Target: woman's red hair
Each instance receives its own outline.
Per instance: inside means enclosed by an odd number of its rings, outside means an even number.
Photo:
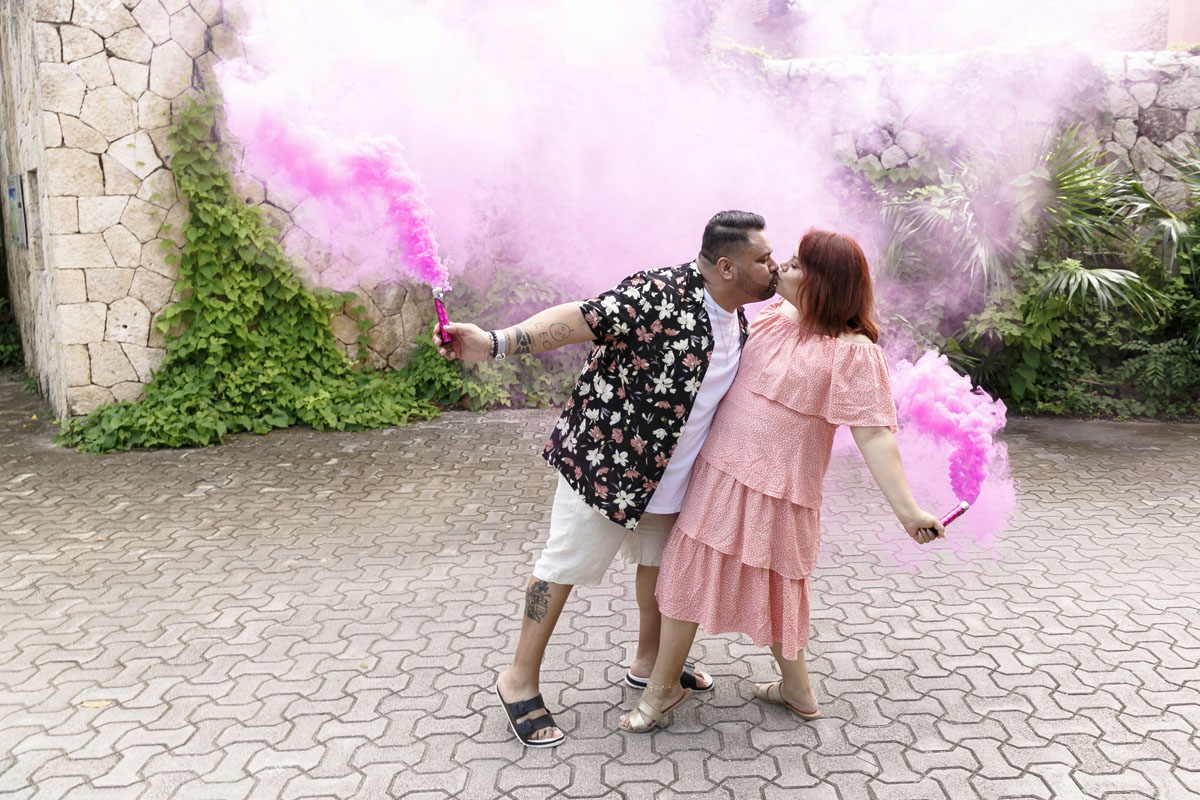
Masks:
[[[874,318],[874,304],[872,284],[867,260],[859,244],[851,237],[827,231],[813,230],[804,235],[799,245],[798,255],[802,273],[798,290],[800,306],[804,310],[806,326],[830,336],[837,336],[848,331],[866,335],[873,343],[879,339],[878,326]]]

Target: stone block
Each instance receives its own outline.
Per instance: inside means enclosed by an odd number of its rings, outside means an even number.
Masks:
[[[55,148],[60,147],[63,143],[59,115],[55,113],[42,111],[41,113],[43,146],[47,148]]]
[[[851,163],[857,160],[858,156],[852,135],[848,133],[843,133],[835,135],[831,139],[831,151],[834,158],[843,163]]]
[[[1157,84],[1147,82],[1131,84],[1127,89],[1141,109],[1145,109],[1154,104],[1159,89]]]
[[[83,303],[87,303],[87,294],[84,270],[72,270],[56,269],[53,274],[54,298],[56,305]]]
[[[216,67],[222,62],[212,51],[207,51],[195,59],[196,71],[199,77],[199,83],[203,86],[214,86],[218,85],[218,80],[216,71]]]
[[[1200,108],[1200,77],[1188,77],[1168,82],[1161,87],[1158,94],[1157,101],[1160,106],[1187,111]]]
[[[134,269],[88,269],[85,274],[88,302],[101,302],[107,304],[126,296],[128,293],[134,277]]]
[[[148,341],[151,313],[141,301],[131,297],[125,297],[109,304],[104,338],[108,341],[134,344],[146,346]]]
[[[1129,149],[1114,141],[1115,142],[1109,142],[1103,147],[1104,151],[1112,155],[1116,162],[1126,169],[1132,169],[1132,165],[1129,156]]]
[[[1162,76],[1159,71],[1146,57],[1136,54],[1129,54],[1126,59],[1124,79],[1131,82],[1158,82]]]
[[[107,151],[107,155],[136,176],[139,180],[143,180],[163,165],[153,143],[147,131],[139,131],[133,134],[122,137],[113,142]]]
[[[177,264],[168,263],[167,259],[168,255],[178,255],[178,249],[174,243],[161,239],[156,239],[143,244],[140,259],[140,265],[162,276],[174,279],[178,273]]]
[[[64,345],[62,349],[64,371],[68,387],[86,386],[92,383],[90,375],[90,358],[86,345]]]
[[[908,155],[902,147],[894,145],[884,150],[880,157],[880,162],[885,169],[893,169],[904,165],[908,159]]]
[[[220,0],[191,0],[191,5],[206,25],[212,25],[216,23],[220,20],[221,10]]]
[[[169,15],[158,0],[142,0],[133,10],[132,15],[145,33],[156,46],[162,44],[170,40],[170,19]]]
[[[409,364],[412,354],[418,347],[417,343],[410,342],[398,346],[387,359],[387,366],[392,369],[401,369]]]
[[[359,330],[355,321],[345,315],[339,314],[332,319],[331,324],[331,329],[336,339],[341,342],[348,345],[355,343],[359,334]]]
[[[142,258],[142,245],[135,235],[122,225],[117,224],[104,231],[103,236],[116,265],[120,267],[130,268],[140,266]]]
[[[174,15],[183,9],[190,7],[189,0],[160,0],[164,8],[170,15]]]
[[[111,387],[118,383],[137,380],[137,374],[125,354],[120,344],[113,342],[94,342],[87,345],[89,356],[92,382],[98,386]]]
[[[157,347],[148,347],[131,344],[123,344],[122,347],[126,356],[137,375],[139,381],[146,384],[151,380],[153,373],[161,364],[165,355],[165,349]]]
[[[78,198],[78,210],[79,228],[81,233],[102,233],[111,227],[118,224],[128,201],[128,197],[100,195]]]
[[[58,148],[44,152],[48,172],[46,184],[46,192],[52,196],[71,195],[75,196],[100,194],[104,192],[104,177],[101,171],[99,158],[95,154],[72,148]]]
[[[124,91],[132,98],[139,99],[147,89],[148,85],[149,67],[143,64],[116,58],[110,58],[108,63],[115,84]]]
[[[78,210],[76,197],[50,197],[48,203],[48,215],[47,226],[50,234],[69,234],[78,232]]]
[[[156,153],[163,154],[164,163],[169,163],[170,143],[169,145],[170,125],[152,129],[147,131],[152,143],[155,147]]]
[[[267,227],[274,230],[280,236],[284,235],[289,231],[293,224],[291,218],[287,212],[269,203],[264,202],[260,207],[264,220]]]
[[[178,246],[182,246],[185,240],[185,234],[184,230],[189,218],[188,205],[183,201],[179,201],[169,210],[163,226],[162,237]]]
[[[1141,173],[1147,170],[1159,173],[1166,165],[1157,146],[1145,136],[1140,136],[1130,151],[1130,160],[1135,170]],[[1152,191],[1148,186],[1148,191]]]
[[[210,30],[211,46],[214,53],[223,61],[230,61],[244,57],[245,53],[240,39],[236,31],[230,25],[222,24],[213,26]]]
[[[33,4],[34,19],[39,22],[60,23],[66,23],[71,21],[73,0],[36,0]]]
[[[107,307],[102,303],[86,303],[61,304],[57,307],[58,321],[58,341],[63,344],[87,344],[103,340],[107,313]]]
[[[67,399],[68,413],[75,416],[81,416],[89,414],[101,407],[115,402],[111,392],[106,388],[92,384],[87,386],[71,387],[67,388]]]
[[[139,27],[124,30],[105,40],[106,50],[114,57],[136,63],[148,64],[154,44]]]
[[[235,193],[249,205],[259,205],[265,201],[265,188],[261,181],[247,173],[239,172],[233,176]]]
[[[108,149],[109,143],[105,136],[87,124],[74,117],[67,115],[61,115],[61,134],[64,146],[84,150],[98,155]]]
[[[134,195],[139,191],[141,183],[139,178],[106,153],[101,155],[100,160],[103,167],[103,193],[111,195]]]
[[[37,22],[34,28],[35,59],[41,63],[58,63],[63,61],[62,52],[63,52],[61,39],[57,28],[52,24]]]
[[[137,117],[139,127],[145,129],[167,126],[171,123],[171,107],[170,102],[152,92],[147,91],[138,98]]]
[[[145,178],[137,196],[140,199],[165,209],[170,209],[179,200],[173,175],[168,168],[160,168]]]
[[[80,119],[102,133],[111,141],[117,140],[134,132],[135,128],[134,113],[135,104],[132,98],[121,89],[114,85],[88,91],[79,115]]]
[[[75,0],[71,22],[77,25],[89,28],[105,38],[112,36],[120,31],[133,27],[137,24],[134,18],[124,6],[111,0]]]
[[[152,92],[171,101],[183,94],[192,84],[193,63],[191,57],[175,42],[169,41],[155,47],[150,60],[150,73],[149,84]],[[145,0],[145,2],[154,2],[157,0]]]
[[[129,290],[129,295],[141,301],[153,315],[167,305],[174,290],[175,282],[172,278],[162,275],[147,268],[137,270]]]
[[[1127,150],[1133,147],[1136,142],[1138,131],[1138,125],[1133,119],[1118,119],[1113,126],[1113,139]]]
[[[1184,131],[1186,119],[1183,112],[1158,107],[1145,109],[1138,121],[1138,130],[1140,134],[1159,144],[1165,143],[1173,139]]]
[[[101,234],[76,234],[56,235],[51,237],[55,266],[60,269],[82,269],[86,270],[112,268],[115,264]]]
[[[170,20],[170,27],[172,39],[177,42],[186,54],[194,59],[206,51],[206,39],[207,25],[201,17],[189,6],[185,4],[181,9],[171,15]]]
[[[904,130],[896,135],[896,143],[910,156],[915,156],[919,154],[924,154],[927,149],[925,137],[914,131],[908,130]]]
[[[400,346],[406,342],[403,315],[397,314],[385,318],[369,332],[370,336],[370,347],[386,359]]]
[[[1188,132],[1195,132],[1200,131],[1200,110],[1192,110],[1187,112],[1187,115],[1185,125],[1185,130]]]
[[[121,224],[130,230],[143,243],[148,242],[158,236],[160,227],[165,220],[167,212],[163,209],[133,196],[129,201],[121,219]]]
[[[64,25],[59,28],[62,46],[62,60],[66,62],[74,62],[102,52],[104,48],[104,40],[92,30],[72,25]]]
[[[1196,136],[1192,133],[1188,132],[1182,132],[1171,139],[1173,140],[1165,146],[1177,156],[1181,158],[1187,158],[1190,154],[1196,150],[1197,144]]]
[[[882,170],[883,166],[879,158],[875,154],[870,154],[856,161],[855,168],[859,171],[863,171],[878,172]]]
[[[1140,107],[1131,94],[1123,87],[1116,85],[1109,85],[1105,88],[1103,104],[1103,108],[1117,118],[1134,118],[1138,116]]]
[[[42,110],[79,116],[88,87],[70,65],[58,63],[44,63],[39,65],[38,70],[41,87],[41,106]]]
[[[120,401],[135,402],[140,399],[145,388],[144,383],[134,381],[119,383],[111,387],[111,391],[116,401]]]

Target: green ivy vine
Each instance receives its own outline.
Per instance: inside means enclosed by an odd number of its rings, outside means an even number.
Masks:
[[[300,280],[258,208],[247,206],[235,193],[214,130],[215,102],[202,99],[181,112],[170,134],[171,169],[190,209],[180,252],[167,255],[178,267],[179,301],[164,311],[157,323],[166,340],[166,357],[139,402],[120,402],[100,408],[85,418],[65,423],[55,441],[88,452],[209,445],[237,432],[264,433],[298,423],[319,430],[356,430],[404,424],[438,415],[437,392],[417,385],[413,372],[380,372],[358,369],[337,346],[330,325],[333,313],[354,303],[354,294],[308,289]]]

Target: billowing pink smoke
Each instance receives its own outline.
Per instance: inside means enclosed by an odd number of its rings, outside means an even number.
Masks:
[[[350,139],[335,138],[313,124],[296,124],[296,115],[276,107],[273,81],[257,83],[237,78],[234,70],[224,70],[223,86],[228,100],[226,117],[229,130],[244,144],[243,169],[270,178],[272,189],[305,199],[305,223],[316,237],[334,248],[333,256],[352,262],[315,279],[335,289],[348,289],[358,282],[388,283],[404,277],[400,267],[410,276],[437,288],[449,285],[446,269],[440,258],[425,190],[404,159],[399,142],[391,135],[371,136],[361,133]]]
[[[898,416],[924,434],[952,447],[949,462],[950,482],[956,498],[975,504],[989,472],[1006,454],[1006,445],[995,441],[995,434],[1005,426],[1005,405],[984,393],[973,390],[969,379],[956,373],[949,365],[945,356],[926,351],[914,364],[904,361],[893,364],[891,372],[894,396],[897,402]]]

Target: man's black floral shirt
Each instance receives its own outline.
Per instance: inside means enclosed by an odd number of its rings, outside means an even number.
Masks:
[[[669,268],[644,271],[629,277],[613,289],[580,304],[586,322],[596,336],[596,343],[546,447],[543,455],[590,505],[627,528],[635,528],[664,472],[682,432],[713,353],[713,332],[704,301],[704,280],[695,262]],[[744,343],[748,328],[742,309],[737,310]]]

